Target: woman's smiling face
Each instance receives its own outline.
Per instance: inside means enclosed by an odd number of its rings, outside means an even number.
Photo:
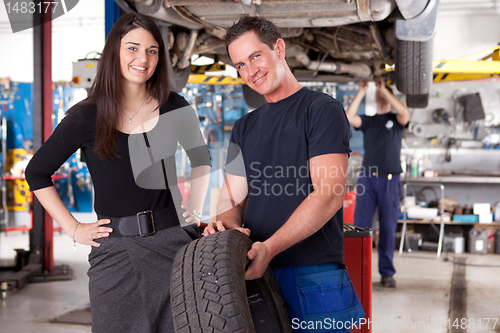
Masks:
[[[120,48],[120,64],[122,77],[125,82],[135,84],[145,84],[150,77],[154,74],[158,61],[159,45],[151,33],[141,28],[137,28],[130,31],[121,39]]]

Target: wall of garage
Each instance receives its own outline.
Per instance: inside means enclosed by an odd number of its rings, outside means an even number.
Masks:
[[[72,62],[83,58],[91,51],[99,51],[103,49],[105,40],[104,23],[104,0],[84,0],[78,2],[75,8],[64,15],[52,21],[52,73],[53,81],[71,81],[72,75]],[[33,28],[13,34],[9,22],[5,6],[0,4],[0,61],[2,65],[0,71],[0,78],[8,77],[15,82],[33,82]]]
[[[411,109],[410,127],[403,142],[403,153],[409,158],[413,156],[427,156],[431,161],[434,169],[447,173],[454,172],[468,174],[475,170],[477,174],[495,174],[500,168],[500,149],[484,149],[482,141],[490,133],[500,133],[500,78],[477,81],[459,81],[433,84],[428,107],[424,109]],[[500,44],[500,3],[493,1],[473,1],[441,0],[437,31],[434,40],[434,60],[456,59],[488,49]],[[474,202],[489,202],[493,204],[500,200],[498,185],[474,184],[447,184],[446,195],[457,199],[461,205],[469,205]],[[463,108],[457,99],[462,96],[479,92],[486,119],[469,123],[464,121]],[[441,108],[454,118],[451,122],[436,123],[432,118],[433,111]],[[465,60],[477,60],[489,53],[487,51]],[[426,191],[426,199],[433,200],[432,191]],[[445,157],[448,152],[451,161],[447,161]],[[418,124],[418,132],[413,130]]]

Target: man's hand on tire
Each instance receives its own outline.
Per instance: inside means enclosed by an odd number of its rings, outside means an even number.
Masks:
[[[221,231],[232,229],[236,229],[244,234],[249,237],[251,232],[250,229],[235,225],[231,226],[232,225],[225,225],[223,221],[219,220],[214,223],[215,222],[209,222],[205,228],[202,235],[206,236],[212,234],[216,232]]]

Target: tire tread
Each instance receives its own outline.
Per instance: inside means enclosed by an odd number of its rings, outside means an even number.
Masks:
[[[423,42],[396,40],[396,59],[395,63],[396,77],[396,86],[399,91],[408,95],[419,95],[424,96],[429,93],[432,83],[432,38],[431,40]]]
[[[233,332],[254,333],[253,325],[249,326],[252,321],[246,298],[244,279],[244,270],[237,270],[238,263],[246,262],[246,254],[252,243],[246,236],[235,230],[231,230],[218,233],[195,240],[181,249],[177,254],[174,260],[171,288],[172,308],[175,331],[179,333],[210,332],[233,333]],[[234,288],[239,285],[240,290],[235,292]],[[242,305],[248,309],[241,309]]]

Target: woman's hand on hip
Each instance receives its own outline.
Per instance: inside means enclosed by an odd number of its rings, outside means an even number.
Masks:
[[[94,240],[97,239],[108,237],[113,230],[112,228],[105,226],[111,222],[109,219],[102,219],[92,223],[80,223],[76,229],[74,237],[74,240],[78,243],[99,247],[101,245],[97,242]]]

